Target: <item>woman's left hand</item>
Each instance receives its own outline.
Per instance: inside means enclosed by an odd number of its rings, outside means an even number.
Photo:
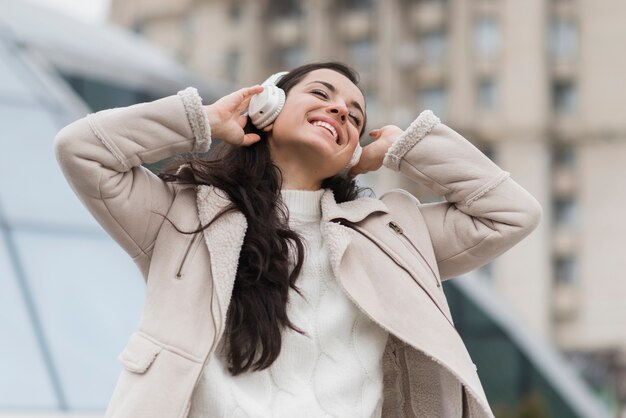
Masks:
[[[386,153],[391,146],[395,141],[404,131],[400,128],[394,125],[386,125],[381,128],[370,131],[369,135],[375,140],[364,147],[358,163],[348,171],[348,176],[353,177],[359,174],[363,174],[372,171],[378,170],[382,165]]]

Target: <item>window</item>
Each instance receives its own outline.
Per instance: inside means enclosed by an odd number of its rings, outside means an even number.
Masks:
[[[348,48],[351,61],[356,69],[363,72],[371,71],[371,68],[374,63],[373,58],[375,53],[373,42],[368,38],[365,38],[356,40],[349,43]]]
[[[576,56],[578,52],[578,27],[577,22],[569,19],[558,18],[552,21],[550,29],[550,51],[553,56],[557,58],[568,58]]]
[[[554,83],[552,91],[553,101],[553,109],[558,114],[563,114],[572,113],[576,110],[577,104],[577,92],[574,83],[570,81],[562,81]]]
[[[237,83],[239,79],[239,73],[241,65],[241,53],[237,50],[232,50],[227,54],[226,61],[226,72],[228,79],[231,83]]]
[[[569,255],[565,256],[559,257],[555,260],[555,281],[558,283],[572,284],[578,282],[578,263],[576,259],[573,255]]]
[[[479,108],[486,110],[492,110],[496,108],[498,104],[498,95],[497,86],[493,80],[488,79],[486,80],[481,80],[478,84],[477,99]]]
[[[553,158],[554,164],[565,167],[575,167],[577,163],[577,158],[574,146],[568,145],[562,145],[557,147],[554,151]]]
[[[424,109],[428,109],[432,110],[435,115],[441,117],[445,114],[446,106],[446,92],[444,87],[430,87],[432,88],[427,88],[420,91],[419,99],[421,107]]]
[[[277,17],[286,18],[301,17],[303,14],[302,2],[297,0],[275,0],[270,3],[270,9],[269,14]]]
[[[344,0],[344,5],[347,11],[348,10],[364,10],[368,11],[373,9],[374,7],[373,0]]]
[[[300,45],[295,45],[282,48],[278,49],[278,59],[281,64],[280,68],[290,69],[296,67],[300,65],[304,62],[305,56],[305,52],[304,48]]]
[[[230,19],[235,22],[239,21],[241,19],[242,13],[242,5],[240,1],[237,0],[230,3],[228,11]]]
[[[578,216],[578,208],[577,201],[572,197],[557,197],[554,202],[555,207],[554,216],[554,221],[557,226],[562,226],[573,227],[577,224]]]
[[[497,21],[493,17],[485,16],[477,19],[475,26],[474,37],[475,50],[481,57],[490,58],[494,56],[499,52],[501,39],[500,36],[500,29]]]
[[[428,63],[433,63],[437,64],[442,62],[444,60],[446,53],[446,40],[443,31],[432,31],[424,34],[422,38],[422,45],[423,59]]]

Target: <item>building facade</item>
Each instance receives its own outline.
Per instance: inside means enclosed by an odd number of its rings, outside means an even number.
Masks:
[[[484,268],[496,293],[536,335],[555,344],[594,383],[607,382],[620,403],[626,402],[626,262],[620,241],[626,233],[626,220],[619,214],[626,201],[626,118],[623,111],[626,89],[618,87],[622,75],[626,73],[626,56],[620,47],[626,43],[626,4],[617,0],[276,0],[112,0],[111,20],[143,35],[162,46],[204,78],[230,81],[234,87],[259,83],[272,73],[314,60],[338,59],[349,63],[361,73],[371,128],[391,123],[405,128],[422,109],[430,108],[448,124],[467,137],[541,201],[546,215],[541,225],[526,240]],[[402,181],[393,173],[383,171],[365,177],[376,191],[399,186],[414,192],[422,201],[439,200],[428,190]]]

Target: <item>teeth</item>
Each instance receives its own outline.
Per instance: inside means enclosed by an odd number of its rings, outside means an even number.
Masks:
[[[315,126],[320,126],[325,128],[329,130],[332,134],[335,140],[337,140],[337,133],[334,127],[328,123],[321,121],[315,121],[311,124]]]

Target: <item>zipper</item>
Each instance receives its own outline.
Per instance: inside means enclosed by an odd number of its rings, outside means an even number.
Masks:
[[[435,279],[437,287],[441,287],[441,284],[436,274],[428,262],[417,247],[413,243],[408,236],[404,233],[402,228],[394,221],[390,221],[387,225],[395,232],[404,239],[404,242],[409,244],[419,255],[428,267],[432,274]]]
[[[416,284],[421,288],[422,288],[434,304],[440,311],[456,332],[456,328],[451,320],[447,317],[445,313],[434,298],[429,290],[425,288],[415,276],[413,272],[395,257],[381,246],[371,235],[362,228],[353,223],[342,218],[343,224],[345,224],[349,227],[356,231],[368,239],[373,243],[392,259],[396,264],[411,276]]]
[[[180,280],[182,276],[182,269],[190,252],[192,247],[198,238],[202,233],[198,231],[190,242],[187,247],[184,255],[180,263],[175,277]]]

